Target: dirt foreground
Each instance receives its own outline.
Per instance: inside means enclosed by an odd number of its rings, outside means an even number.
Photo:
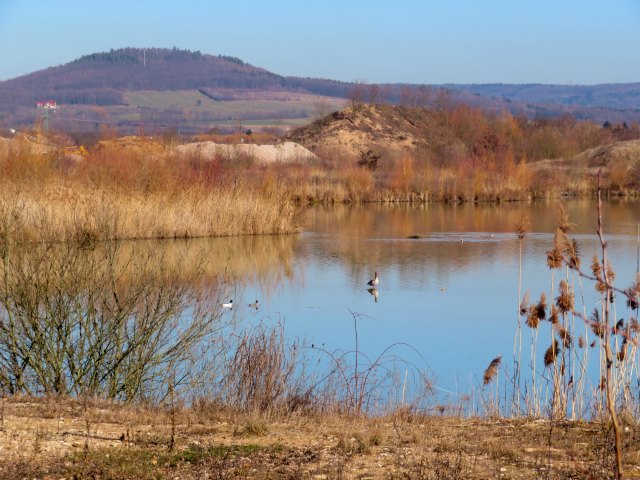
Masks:
[[[53,479],[87,478],[148,479],[244,478],[255,479],[463,479],[611,478],[613,460],[606,425],[564,421],[551,423],[547,420],[500,420],[418,416],[407,413],[373,419],[355,418],[332,414],[290,414],[285,417],[239,414],[205,403],[191,409],[157,409],[130,407],[109,403],[52,399],[11,398],[2,400],[2,428],[0,434],[0,479]],[[625,478],[640,478],[640,428],[628,424],[625,428]]]

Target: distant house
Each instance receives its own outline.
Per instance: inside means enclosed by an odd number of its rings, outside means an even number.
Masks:
[[[47,101],[40,101],[36,104],[38,109],[56,109],[57,107],[57,102],[54,100],[51,100]]]

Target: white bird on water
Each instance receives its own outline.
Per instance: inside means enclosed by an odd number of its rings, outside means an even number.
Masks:
[[[376,271],[373,279],[371,279],[368,283],[367,281],[367,285],[374,286],[374,287],[378,285],[379,281],[377,271]]]
[[[233,308],[233,300],[230,300],[229,303],[223,303],[222,306],[224,308],[230,309]]]
[[[255,303],[250,303],[248,306],[251,308],[255,308],[257,310],[259,306],[259,301],[256,299]]]

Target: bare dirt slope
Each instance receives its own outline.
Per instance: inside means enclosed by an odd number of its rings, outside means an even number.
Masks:
[[[627,140],[618,142],[608,145],[587,150],[572,158],[572,162],[591,168],[609,167],[618,162],[634,162],[640,164],[640,140]]]
[[[344,155],[358,158],[370,151],[377,153],[381,151],[400,153],[407,151],[414,152],[426,147],[425,133],[429,128],[434,113],[427,110],[388,105],[361,105],[354,109],[349,107],[293,131],[288,138],[293,141],[299,143],[322,157],[322,153],[330,151],[338,152]]]
[[[536,170],[580,170],[585,173],[596,175],[600,169],[606,175],[616,169],[622,169],[626,172],[618,172],[640,175],[640,140],[629,140],[627,141],[622,141],[586,150],[570,158],[548,159],[532,163],[531,166]]]

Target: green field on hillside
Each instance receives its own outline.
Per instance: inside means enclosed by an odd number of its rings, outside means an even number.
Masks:
[[[192,116],[194,121],[205,119],[223,122],[242,119],[263,121],[273,119],[301,119],[304,123],[344,107],[345,101],[340,99],[302,94],[279,94],[272,92],[252,92],[251,97],[246,99],[215,101],[196,90],[184,90],[180,91],[133,91],[127,92],[125,98],[130,107],[178,112]]]

